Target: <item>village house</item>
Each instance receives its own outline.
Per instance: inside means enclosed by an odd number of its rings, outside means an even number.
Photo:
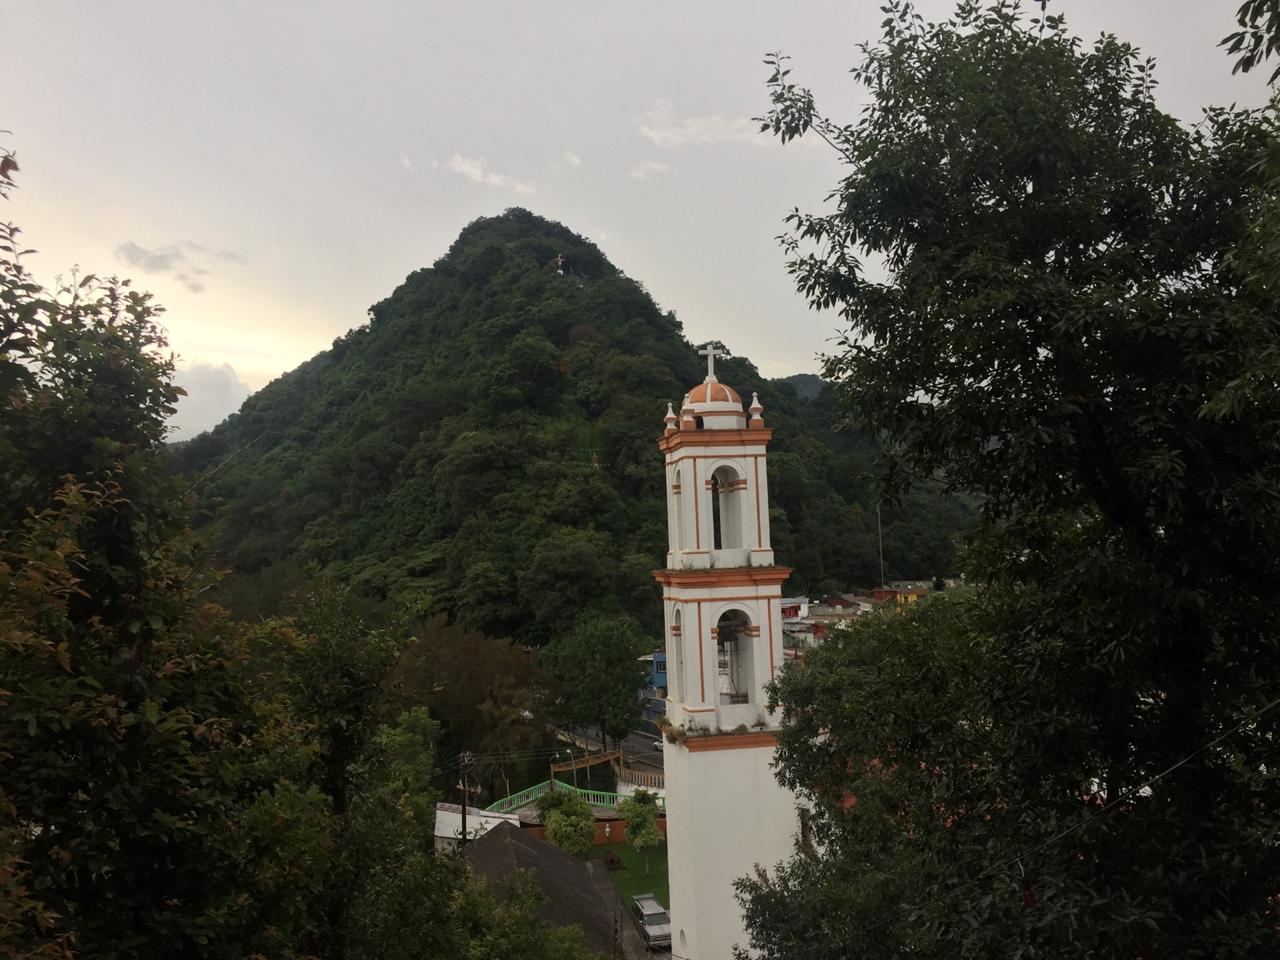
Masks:
[[[637,960],[650,956],[645,943],[626,905],[608,875],[608,868],[601,859],[581,860],[517,825],[502,823],[465,847],[462,857],[471,871],[487,879],[497,893],[517,871],[530,871],[545,900],[536,910],[542,919],[554,926],[574,925],[580,928],[588,945],[605,956]]]

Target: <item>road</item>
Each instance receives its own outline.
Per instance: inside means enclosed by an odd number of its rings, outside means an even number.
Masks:
[[[661,740],[656,734],[640,731],[634,731],[623,738],[622,749],[632,766],[642,769],[663,771],[663,750],[653,748],[655,744]],[[579,735],[592,741],[595,749],[599,749],[600,737],[599,728],[579,728]],[[611,739],[609,747],[615,746]]]

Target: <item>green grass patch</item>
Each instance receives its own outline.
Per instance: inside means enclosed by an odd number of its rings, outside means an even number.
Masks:
[[[647,851],[649,872],[645,872],[645,855],[639,854],[627,844],[616,844],[596,849],[601,851],[608,850],[617,854],[623,865],[620,869],[610,871],[609,876],[630,910],[632,897],[641,893],[652,892],[664,907],[670,908],[667,854],[666,843]]]

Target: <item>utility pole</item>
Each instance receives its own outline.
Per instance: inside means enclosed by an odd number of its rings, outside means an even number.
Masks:
[[[467,780],[467,773],[473,757],[469,751],[464,751],[460,759],[462,799],[461,812],[461,835],[459,847],[465,846],[468,840],[467,831],[467,810],[469,798],[469,792]]]
[[[885,576],[884,559],[883,540],[881,520],[881,506],[879,502],[877,504],[877,526],[879,546],[880,576],[880,583],[882,590],[885,586]]]

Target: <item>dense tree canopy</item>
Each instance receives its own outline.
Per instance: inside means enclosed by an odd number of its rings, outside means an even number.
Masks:
[[[534,662],[536,653],[506,639],[486,637],[437,617],[422,625],[397,666],[391,680],[407,700],[426,704],[442,725],[440,751],[449,757],[472,756],[471,777],[482,793],[472,801],[485,802],[512,794],[512,777],[523,778],[522,787],[546,778],[546,759],[556,750],[556,742],[549,732],[552,683]]]
[[[256,638],[203,600],[178,492],[158,462],[164,419],[176,397],[155,306],[123,282],[85,277],[51,294],[24,269],[13,226],[0,233],[0,490],[0,833],[5,869],[20,868],[26,893],[43,907],[5,931],[6,945],[20,952],[67,948],[84,957],[222,956],[229,947],[293,957],[315,927],[308,899],[322,883],[333,844],[328,799],[301,777],[310,749],[304,732],[275,699],[257,699],[253,675],[241,668]]]
[[[617,808],[618,816],[626,822],[626,833],[627,843],[644,857],[646,874],[649,869],[649,851],[665,842],[665,837],[657,825],[657,819],[659,811],[655,795],[642,789],[620,801]]]
[[[595,726],[604,734],[620,739],[636,727],[640,717],[639,692],[647,682],[645,670],[638,658],[646,652],[646,642],[635,623],[628,618],[595,617],[584,620],[541,652],[539,662],[556,684],[556,698],[553,712],[557,720],[570,726]]]
[[[567,852],[580,857],[586,857],[592,849],[595,835],[595,816],[587,801],[577,792],[566,790],[553,790],[539,798],[537,807],[546,829],[546,839]]]
[[[752,942],[767,956],[1259,956],[1276,952],[1275,891],[1280,888],[1277,673],[1280,622],[1280,384],[1258,357],[1280,338],[1274,267],[1256,229],[1275,194],[1259,165],[1276,133],[1273,113],[1212,109],[1190,130],[1157,108],[1152,63],[1112,36],[1085,47],[1056,16],[1029,22],[1012,3],[964,3],[947,22],[927,24],[905,4],[890,3],[882,37],[853,73],[871,92],[871,106],[849,126],[826,119],[776,60],[768,125],[783,137],[823,135],[849,163],[827,216],[793,216],[792,272],[814,305],[838,309],[850,331],[827,367],[851,416],[894,440],[893,487],[926,475],[979,493],[987,522],[967,564],[976,587],[872,620],[822,646],[773,689],[784,712],[780,776],[812,802],[815,845],[772,874],[741,883]],[[865,256],[883,259],[885,280],[863,269]]]

